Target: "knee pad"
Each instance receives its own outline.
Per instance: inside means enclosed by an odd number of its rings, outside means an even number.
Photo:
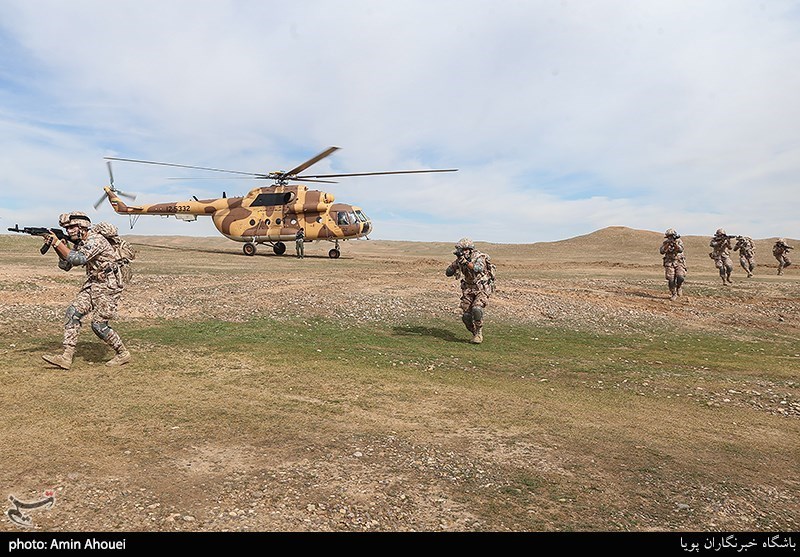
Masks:
[[[80,324],[82,318],[85,314],[80,313],[72,304],[66,309],[65,316],[65,327],[75,326]]]
[[[484,312],[482,307],[473,307],[471,311],[472,320],[475,321],[481,322],[483,319]]]
[[[112,331],[106,320],[102,322],[93,322],[91,326],[93,331],[100,339],[105,340],[108,338]]]
[[[473,323],[473,318],[471,313],[464,313],[462,316],[462,320],[467,326],[471,326]]]

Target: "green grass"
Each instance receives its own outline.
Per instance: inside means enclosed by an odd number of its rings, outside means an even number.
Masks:
[[[451,494],[487,524],[518,530],[640,529],[651,523],[625,509],[645,490],[647,513],[667,515],[682,491],[723,482],[746,494],[758,481],[775,489],[796,465],[796,456],[785,440],[798,433],[797,422],[749,407],[745,395],[725,407],[710,406],[699,394],[743,392],[796,380],[785,362],[792,340],[768,331],[736,342],[737,357],[732,357],[729,338],[695,332],[601,334],[564,328],[487,322],[485,343],[475,346],[459,320],[422,320],[404,325],[378,324],[348,325],[328,319],[263,319],[242,322],[200,321],[127,322],[115,325],[135,356],[131,365],[110,371],[101,364],[112,355],[86,327],[81,336],[75,366],[67,373],[45,368],[39,354],[60,349],[60,328],[52,322],[23,339],[11,328],[0,330],[0,345],[9,371],[0,374],[0,404],[34,420],[18,420],[0,435],[5,446],[33,446],[49,455],[46,462],[30,461],[26,465],[45,474],[85,461],[125,467],[126,451],[158,467],[167,450],[207,443],[269,446],[293,456],[316,446],[335,453],[338,440],[354,436],[379,440],[394,435],[423,447],[435,441],[441,453],[480,459],[486,471],[459,473],[463,485]],[[781,524],[781,505],[767,511],[768,524]],[[399,477],[409,473],[402,462],[390,463]],[[492,439],[484,448],[478,431]]]

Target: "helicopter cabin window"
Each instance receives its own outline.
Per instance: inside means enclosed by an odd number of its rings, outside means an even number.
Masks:
[[[250,205],[251,207],[260,206],[272,206],[283,205],[290,202],[292,198],[292,192],[282,192],[278,193],[259,193]]]

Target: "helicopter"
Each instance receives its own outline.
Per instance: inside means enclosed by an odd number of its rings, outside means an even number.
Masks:
[[[301,175],[309,167],[335,152],[339,147],[332,146],[288,171],[277,171],[266,173],[255,173],[153,161],[113,157],[106,157],[110,181],[109,186],[104,187],[104,195],[94,204],[95,210],[106,198],[116,213],[129,215],[131,230],[141,215],[173,216],[183,221],[195,221],[198,216],[210,216],[217,230],[228,239],[243,243],[242,250],[247,257],[255,255],[259,244],[269,245],[277,256],[286,252],[286,241],[294,240],[299,229],[303,227],[306,242],[325,240],[335,243],[327,255],[333,260],[341,255],[339,242],[364,237],[373,231],[372,221],[359,206],[336,202],[333,194],[290,182],[337,183],[327,178],[420,173],[453,172],[459,169],[406,170],[333,174]],[[140,205],[127,205],[119,196],[135,199],[135,195],[120,191],[115,187],[111,161],[139,163],[235,174],[242,178],[273,180],[273,185],[251,189],[244,197],[227,197],[224,191],[220,199],[199,199],[193,195],[192,200]]]

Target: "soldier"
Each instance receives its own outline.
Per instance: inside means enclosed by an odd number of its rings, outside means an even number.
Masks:
[[[786,244],[786,240],[780,237],[773,247],[773,254],[778,262],[778,270],[777,274],[781,276],[783,269],[791,265],[791,261],[788,256],[788,252],[794,248]]]
[[[731,275],[733,268],[733,264],[729,254],[732,247],[730,241],[731,237],[727,235],[724,229],[717,229],[709,244],[713,251],[709,253],[709,257],[713,259],[718,270],[724,286],[732,284]]]
[[[76,297],[65,313],[65,326],[63,340],[63,355],[43,355],[44,360],[65,370],[70,369],[81,326],[81,318],[93,311],[91,327],[94,333],[117,353],[106,365],[117,366],[129,363],[131,356],[119,336],[109,325],[108,321],[115,317],[123,287],[123,283],[118,270],[116,252],[105,236],[116,235],[116,227],[108,223],[98,223],[92,228],[90,218],[80,211],[60,215],[59,222],[74,243],[74,249],[70,249],[52,233],[47,238],[59,256],[59,267],[67,272],[74,266],[85,266],[86,278]]]
[[[484,312],[489,296],[494,290],[494,267],[489,256],[476,250],[472,241],[468,238],[462,238],[455,245],[455,251],[456,259],[445,270],[446,276],[463,277],[461,281],[462,294],[460,300],[460,307],[462,311],[462,320],[467,328],[474,336],[469,342],[479,345],[483,339],[482,331]]]
[[[675,301],[677,297],[682,295],[682,285],[684,281],[687,270],[684,252],[684,247],[679,234],[671,228],[666,230],[665,237],[660,247],[659,251],[663,256],[663,264],[665,271],[665,277],[668,283],[671,295],[670,300]]]
[[[739,251],[739,257],[741,266],[746,271],[748,279],[752,277],[755,266],[755,262],[754,255],[755,249],[753,240],[749,237],[743,236],[739,236],[736,243],[733,248],[734,251]]]
[[[296,254],[297,258],[304,258],[304,228],[301,227],[297,232],[295,237],[296,243]]]

